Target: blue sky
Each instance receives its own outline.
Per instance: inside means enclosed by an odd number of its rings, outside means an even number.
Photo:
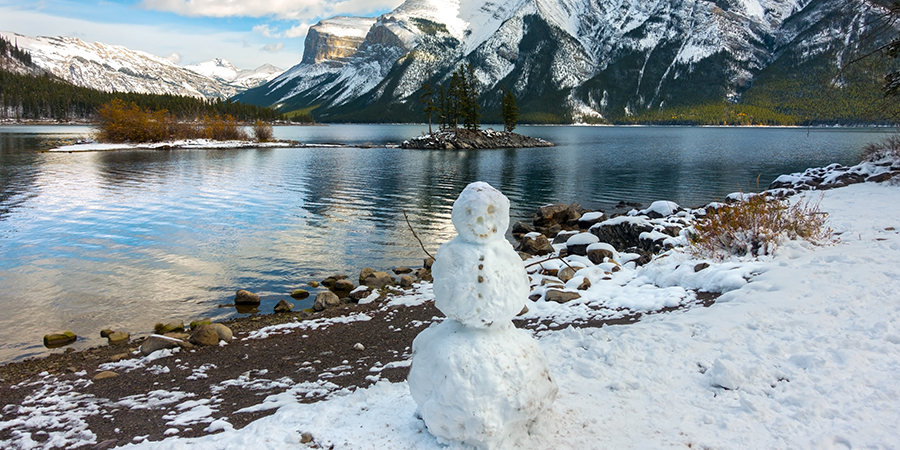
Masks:
[[[304,39],[309,26],[324,18],[340,15],[361,16],[378,16],[400,5],[403,0],[136,0],[110,1],[52,0],[32,1],[0,0],[0,31],[9,31],[30,36],[74,36],[86,41],[119,45],[165,57],[184,65],[220,58],[226,59],[241,69],[251,69],[267,63],[286,69],[299,62],[302,56]]]

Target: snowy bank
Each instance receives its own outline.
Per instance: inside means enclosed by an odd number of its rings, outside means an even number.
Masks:
[[[133,144],[129,143],[107,143],[91,142],[79,143],[53,148],[47,151],[54,152],[80,152],[123,150],[132,149],[220,149],[255,148],[292,147],[295,143],[277,141],[273,142],[233,141],[219,141],[207,139],[192,139],[150,143]]]
[[[674,252],[639,269],[636,278],[661,286],[691,285],[701,289],[732,271],[749,278],[723,295],[714,306],[651,316],[634,325],[538,332],[537,337],[560,387],[559,398],[520,448],[847,448],[858,447],[891,448],[900,446],[900,410],[896,401],[900,392],[900,309],[893,300],[900,287],[900,218],[889,205],[900,203],[900,186],[866,183],[826,192],[821,203],[840,239],[833,245],[818,247],[797,243],[784,244],[774,256],[760,261],[728,261],[699,272],[680,269],[694,264],[684,253]],[[222,427],[223,432],[196,439],[170,439],[133,445],[140,448],[295,448],[307,432],[319,446],[349,449],[441,449],[417,417],[406,383],[380,382],[371,387],[306,405],[287,397],[276,413],[239,430]]]

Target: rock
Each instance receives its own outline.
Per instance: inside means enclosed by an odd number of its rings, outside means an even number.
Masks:
[[[567,243],[568,239],[580,233],[577,231],[560,231],[553,240],[551,244],[562,244]]]
[[[350,301],[357,304],[360,300],[364,299],[369,296],[372,292],[371,288],[366,287],[365,289],[359,289],[352,291],[349,295]]]
[[[551,301],[559,303],[564,303],[581,297],[581,295],[576,292],[567,291],[563,291],[550,289],[546,291],[545,296],[544,295],[546,301]]]
[[[242,289],[237,291],[235,297],[234,303],[237,305],[256,305],[260,304],[260,299],[259,295]]]
[[[140,347],[140,353],[146,356],[158,350],[181,347],[184,347],[185,342],[179,339],[156,335],[151,335],[150,337],[146,338]]]
[[[340,297],[344,297],[350,293],[355,287],[352,281],[345,279],[335,281],[335,282],[331,288],[332,291],[336,293]]]
[[[604,262],[606,258],[613,259],[614,261],[616,253],[614,248],[610,244],[598,242],[590,245],[587,248],[586,255],[593,264],[600,264]]]
[[[308,291],[301,289],[296,289],[296,290],[291,291],[290,296],[295,299],[303,299],[308,298],[310,294]]]
[[[530,255],[534,255],[538,256],[552,253],[554,250],[550,242],[546,236],[538,233],[529,233],[522,237],[520,244],[516,249],[517,251],[526,253]]]
[[[293,304],[283,299],[278,302],[274,308],[274,312],[277,313],[282,313],[289,312],[294,306]]]
[[[560,280],[565,283],[574,278],[576,270],[570,267],[566,267],[559,270],[557,275]]]
[[[396,275],[408,274],[412,272],[411,268],[405,266],[401,266],[393,269],[392,270]]]
[[[394,285],[394,279],[387,273],[382,271],[380,272],[375,272],[371,274],[364,279],[362,284],[370,287],[375,289],[379,289],[389,285]]]
[[[43,338],[43,342],[46,347],[51,348],[64,346],[72,343],[77,340],[77,336],[71,331],[67,330],[59,332],[45,335]]]
[[[566,243],[567,250],[570,255],[587,256],[587,248],[592,244],[599,242],[599,238],[594,234],[587,232],[583,232],[569,238]]]
[[[356,343],[352,348],[355,350],[360,351],[366,350],[365,349],[364,345],[360,343]]]
[[[314,439],[312,434],[308,432],[304,432],[301,434],[301,438],[300,443],[302,444],[306,444],[311,443]]]
[[[101,330],[100,335],[101,337],[105,338],[109,336],[114,331],[111,329],[103,329],[105,330]]]
[[[107,338],[110,345],[114,345],[123,343],[128,342],[130,338],[130,334],[126,332],[120,331],[114,331],[108,334]]]
[[[521,239],[525,235],[530,233],[537,232],[537,229],[531,225],[520,221],[514,223],[511,229],[511,233],[515,239]]]
[[[309,286],[313,288],[317,288],[319,287],[319,283],[316,281],[310,281],[306,284]]]
[[[339,280],[345,280],[349,276],[340,274],[338,275],[334,275],[327,278],[321,282],[321,285],[331,289]]]
[[[400,277],[400,281],[399,283],[400,287],[405,288],[409,288],[413,286],[414,280],[412,276],[408,275],[404,275]]]
[[[709,264],[705,262],[695,265],[693,269],[695,271],[693,272],[698,272],[710,267],[710,264]]]
[[[117,445],[118,441],[117,439],[107,439],[91,447],[91,450],[105,450],[113,447]]]
[[[589,289],[592,285],[591,281],[586,277],[584,277],[582,282],[577,288],[577,290],[585,290]]]
[[[112,362],[116,362],[129,357],[131,353],[121,353],[110,356],[109,361]]]
[[[204,318],[206,319],[197,320],[190,322],[189,326],[192,331],[201,325],[208,325],[212,324],[212,320],[208,318]]]
[[[233,333],[231,329],[223,324],[217,323],[210,324],[216,331],[219,337],[219,340],[229,342],[233,339]]]
[[[104,371],[97,374],[93,377],[93,380],[96,381],[105,379],[114,378],[119,376],[119,374],[113,371]]]
[[[517,316],[521,316],[529,312],[529,309],[526,304],[526,306],[523,306],[523,308],[517,315]]]
[[[190,342],[198,345],[213,346],[218,344],[219,340],[217,331],[210,325],[201,325],[190,335]]]
[[[641,233],[654,231],[651,223],[645,219],[638,217],[621,217],[602,222],[590,228],[590,232],[599,238],[599,242],[604,242],[610,244],[618,252],[622,252],[633,247],[638,247],[641,245],[640,238]]]
[[[425,269],[430,271],[435,261],[433,257],[426,257],[423,262],[423,266]]]
[[[577,203],[573,203],[569,205],[559,203],[540,207],[533,220],[534,226],[540,229],[551,227],[554,225],[564,225],[571,226],[576,224],[584,211],[582,207]]]
[[[584,229],[588,229],[595,224],[601,222],[606,218],[604,213],[601,211],[596,211],[592,212],[585,212],[578,220],[578,224],[579,228]]]
[[[376,270],[370,267],[366,267],[361,270],[359,277],[359,284],[362,285],[364,284],[364,280],[376,272]]]
[[[313,309],[316,311],[322,311],[326,309],[340,304],[340,299],[337,295],[330,291],[325,291],[318,294],[314,302]]]
[[[155,325],[154,330],[158,334],[165,334],[175,332],[184,332],[185,328],[183,322],[184,321],[173,321],[166,324],[159,323]]]
[[[525,136],[513,132],[497,131],[488,129],[475,131],[463,129],[441,130],[430,134],[419,136],[401,142],[401,148],[410,149],[441,149],[445,150],[464,149],[482,149],[547,147],[555,145],[542,139]]]

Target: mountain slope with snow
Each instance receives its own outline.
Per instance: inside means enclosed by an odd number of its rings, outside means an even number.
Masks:
[[[881,12],[862,0],[731,0],[703,1],[659,0],[648,2],[617,0],[513,0],[505,3],[480,0],[408,0],[393,11],[367,22],[357,21],[356,34],[366,36],[353,45],[353,54],[339,61],[308,58],[273,81],[238,97],[246,101],[290,109],[316,107],[317,118],[340,120],[366,119],[391,113],[395,121],[417,117],[419,89],[426,79],[443,84],[461,63],[474,65],[486,110],[498,106],[502,85],[513,90],[524,113],[548,108],[558,117],[621,117],[672,106],[740,99],[759,74],[781,59],[811,63],[817,71],[836,71],[846,57],[880,18]]]
[[[79,86],[110,92],[128,92],[179,95],[211,99],[231,97],[248,88],[262,84],[278,75],[282,71],[268,64],[251,71],[238,69],[226,61],[219,59],[189,67],[181,67],[161,57],[119,46],[100,43],[88,43],[74,37],[30,37],[8,32],[0,32],[2,36],[11,41],[15,41],[19,47],[30,52],[36,66],[66,81]]]

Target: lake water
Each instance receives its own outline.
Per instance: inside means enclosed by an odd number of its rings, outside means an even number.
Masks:
[[[576,201],[591,209],[608,209],[621,200],[649,203],[663,198],[691,207],[722,199],[730,192],[763,190],[777,175],[832,163],[855,164],[862,147],[891,133],[889,129],[859,129],[619,127],[520,127],[517,131],[556,142],[558,147],[539,149],[461,151],[426,151],[385,148],[362,148],[127,151],[79,153],[40,153],[55,141],[90,134],[88,127],[0,126],[0,323],[0,363],[49,352],[40,343],[45,333],[69,328],[81,337],[75,348],[105,344],[98,334],[102,328],[123,329],[137,336],[149,334],[155,323],[209,317],[216,319],[238,315],[234,308],[218,308],[232,301],[237,288],[262,294],[261,312],[268,312],[292,290],[332,274],[347,273],[354,280],[363,266],[386,269],[402,265],[420,268],[424,255],[402,218],[404,210],[431,253],[454,234],[450,220],[451,203],[466,184],[479,179],[490,183],[511,198],[513,220],[528,220],[541,204]],[[420,125],[335,125],[311,127],[275,127],[276,138],[312,143],[336,142],[356,145],[398,143],[427,129]],[[312,300],[296,301],[295,309],[309,307]]]

